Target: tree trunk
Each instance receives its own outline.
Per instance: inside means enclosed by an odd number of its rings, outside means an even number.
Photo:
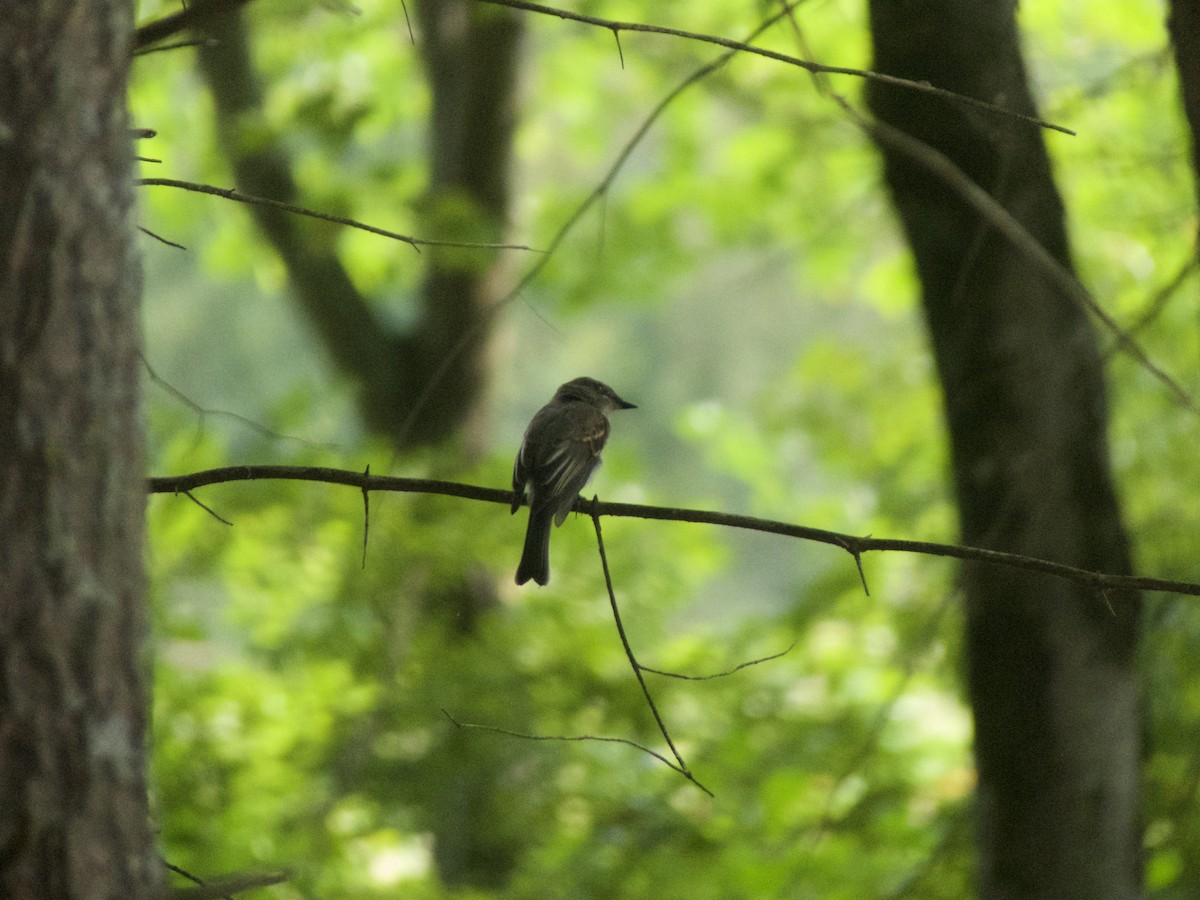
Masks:
[[[425,201],[427,227],[440,237],[479,242],[502,242],[508,230],[511,201],[511,175],[519,58],[524,26],[524,14],[467,0],[418,0],[416,10],[421,29],[420,45],[432,96],[429,188]],[[423,325],[420,342],[412,345],[413,352],[426,361],[429,418],[436,423],[468,397],[479,397],[485,384],[486,346],[494,304],[502,297],[503,263],[483,253],[430,248],[422,294]]]
[[[1171,0],[1167,23],[1179,80],[1182,106],[1191,141],[1191,161],[1196,196],[1200,200],[1200,0]],[[1200,257],[1200,223],[1196,235],[1196,252]]]
[[[142,646],[146,625],[142,559],[144,486],[138,355],[140,276],[131,227],[131,148],[125,104],[133,6],[121,0],[0,0],[0,465],[0,896],[14,900],[58,898],[146,898],[160,896],[162,866],[155,853],[148,815],[145,745],[147,702]]]
[[[918,162],[883,145],[886,179],[915,255],[952,444],[953,470],[963,542],[1120,574],[1132,568],[1108,462],[1105,389],[1095,336],[1085,312]],[[1140,599],[1134,595],[1098,594],[1065,581],[973,564],[965,569],[967,665],[977,764],[978,880],[982,897],[1100,900],[1140,895],[1139,702],[1133,667]],[[872,0],[870,8],[876,70],[917,80],[1033,114],[1011,4],[966,0],[914,3],[897,0]],[[1035,128],[920,93],[872,83],[868,97],[876,116],[939,150],[1004,206],[1064,266],[1071,267],[1063,212],[1041,135]]]
[[[1171,0],[1168,26],[1180,84],[1182,104],[1192,140],[1192,161],[1198,194],[1200,194],[1200,105],[1200,2],[1196,0]]]
[[[249,209],[266,238],[284,261],[299,304],[336,366],[359,385],[360,408],[365,426],[407,448],[447,440],[472,423],[483,393],[490,309],[500,295],[501,255],[495,250],[425,247],[420,258],[427,271],[414,322],[401,330],[388,324],[371,299],[358,292],[328,239],[329,226],[316,226],[285,211],[256,206]],[[421,237],[484,243],[501,243],[507,230],[518,55],[522,30],[521,16],[465,0],[422,0],[417,5],[421,44],[432,95],[430,182]],[[238,188],[247,193],[302,204],[285,143],[261,129],[263,90],[252,60],[250,33],[240,12],[223,16],[207,15],[200,30],[205,42],[197,49],[201,70],[213,93],[222,145],[233,167]],[[247,140],[245,123],[256,124]]]

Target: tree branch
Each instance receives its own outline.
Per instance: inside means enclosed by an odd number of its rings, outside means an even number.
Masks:
[[[603,540],[598,509],[598,498],[593,497],[590,514],[593,522],[597,539],[598,550],[615,624],[625,653],[649,708],[656,723],[678,765],[678,771],[710,797],[713,796],[712,792],[695,778],[676,746],[670,734],[645,681],[641,666],[638,662],[630,644],[620,615]]]
[[[1149,577],[1107,574],[1034,557],[974,547],[913,540],[861,537],[813,527],[724,512],[578,499],[572,510],[578,513],[705,524],[745,529],[837,546],[856,557],[868,552],[900,552],[950,558],[1042,573],[1102,590],[1148,590],[1200,596],[1200,584]],[[393,477],[322,467],[251,465],[211,469],[183,475],[148,478],[148,493],[182,493],[207,485],[250,480],[298,480],[350,486],[360,490],[436,494],[509,506],[513,498],[512,491],[439,480]]]
[[[822,71],[813,69],[812,73],[818,90],[838,105],[850,122],[880,146],[900,153],[938,179],[978,213],[986,222],[1047,275],[1060,291],[1094,315],[1116,339],[1107,356],[1119,350],[1128,353],[1147,371],[1173,393],[1182,405],[1194,413],[1200,413],[1200,405],[1181,383],[1154,362],[1132,335],[1145,322],[1141,320],[1131,329],[1124,329],[1116,320],[1091,294],[1071,270],[1054,257],[1007,208],[963,171],[953,160],[925,141],[877,118],[864,115],[854,108],[844,97],[821,80]],[[1191,270],[1190,266],[1182,269],[1167,289],[1163,304]],[[803,49],[804,39],[791,7],[784,5],[792,26]],[[1149,319],[1158,313],[1155,309],[1149,313]]]
[[[150,22],[137,28],[135,33],[134,46],[135,52],[144,50],[148,47],[162,40],[206,22],[218,16],[223,15],[246,4],[250,0],[195,0],[189,6],[178,12]]]
[[[825,65],[722,37],[661,26],[619,21],[585,15],[522,0],[476,0],[479,2],[547,15],[607,29],[616,35],[622,31],[660,34],[720,46],[732,50],[756,55],[801,68],[813,73],[840,74],[881,82],[906,88],[1023,121],[1036,126],[1074,136],[1075,132],[1064,127],[965,95],[939,88],[930,84],[856,68]]]
[[[484,724],[459,721],[443,707],[440,712],[457,728],[479,730],[532,741],[583,742],[615,743],[627,745],[657,759],[668,767],[686,777],[687,773],[680,769],[678,765],[660,753],[637,742],[624,738],[594,735],[542,735],[508,729]],[[711,792],[699,785],[707,793],[711,796]]]
[[[185,873],[176,867],[170,866],[172,870],[178,872],[195,881],[198,886],[190,888],[177,888],[170,891],[170,900],[217,900],[221,898],[230,899],[233,895],[286,882],[291,878],[290,872],[244,873],[209,881],[203,881]]]
[[[419,251],[420,246],[468,248],[494,250],[518,250],[538,252],[529,246],[503,243],[479,243],[416,238],[384,229],[341,216],[316,211],[300,206],[273,199],[254,196],[243,193],[234,188],[224,188],[198,183],[166,178],[141,178],[135,183],[141,186],[167,186],[212,195],[242,203],[277,209],[295,214],[354,228],[409,244]]]
[[[435,389],[456,364],[460,355],[499,312],[524,291],[538,276],[556,251],[589,209],[605,196],[627,160],[657,120],[679,95],[725,65],[735,54],[735,50],[729,50],[686,77],[662,98],[645,118],[621,150],[601,180],[559,227],[543,253],[508,292],[490,305],[441,360],[425,386],[412,404],[400,430],[401,437],[406,435],[426,406]],[[748,36],[748,40],[754,39],[783,16],[783,12],[777,12],[760,23]]]

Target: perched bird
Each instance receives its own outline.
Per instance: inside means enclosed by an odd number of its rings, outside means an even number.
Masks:
[[[514,464],[512,513],[519,509],[524,493],[528,490],[530,512],[522,557],[516,572],[516,582],[519,586],[531,579],[544,586],[549,580],[549,544],[551,523],[561,525],[581,491],[602,460],[600,455],[611,429],[606,415],[614,410],[636,408],[634,404],[624,401],[608,386],[592,378],[580,377],[560,386],[551,400],[534,415],[527,428]]]

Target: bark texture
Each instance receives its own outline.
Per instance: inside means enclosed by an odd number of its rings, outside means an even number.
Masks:
[[[1128,573],[1132,567],[1108,460],[1105,384],[1095,335],[1084,310],[1054,289],[1035,267],[917,161],[882,145],[887,182],[915,256],[951,439],[953,470],[963,542],[1116,573]],[[1079,586],[1031,574],[972,565],[964,569],[968,682],[976,733],[979,891],[987,899],[1124,900],[1141,895],[1139,696],[1132,663],[1140,604],[1138,596],[1098,595]],[[876,69],[1033,114],[1015,21],[1015,4],[976,0],[872,0],[870,9]],[[877,117],[938,149],[1006,208],[1066,267],[1071,267],[1064,215],[1041,134],[1035,128],[922,94],[872,83],[867,99]]]
[[[131,149],[125,104],[133,6],[122,0],[0,0],[0,796],[0,896],[14,900],[65,898],[146,898],[160,895],[162,865],[156,856],[148,816],[145,745],[147,697],[141,653],[146,624],[142,553],[145,494],[138,384],[140,274],[132,229]]]

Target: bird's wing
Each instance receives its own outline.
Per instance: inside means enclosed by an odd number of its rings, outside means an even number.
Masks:
[[[515,513],[520,506],[525,492],[525,488],[530,476],[525,458],[527,452],[524,438],[514,461],[512,481],[513,498],[510,512]]]
[[[594,414],[572,421],[570,430],[559,437],[542,463],[537,481],[544,485],[545,497],[556,499],[555,523],[561,524],[577,497],[600,463],[600,453],[608,438],[610,427],[607,419],[600,411],[587,408]]]

